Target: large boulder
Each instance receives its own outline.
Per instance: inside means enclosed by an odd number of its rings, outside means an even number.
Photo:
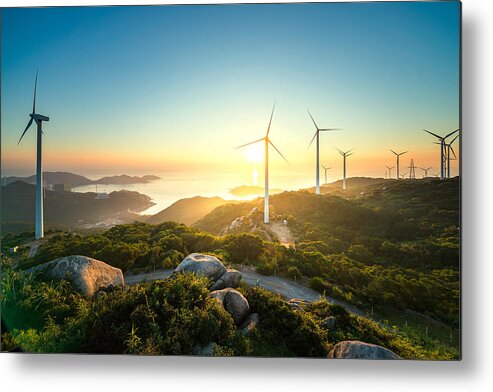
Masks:
[[[187,256],[176,268],[174,273],[187,272],[193,272],[199,275],[204,276],[216,282],[227,270],[220,260],[213,256],[200,254],[198,253],[194,253]]]
[[[359,341],[341,341],[335,345],[333,350],[328,354],[328,358],[351,359],[376,359],[380,360],[397,359],[401,359],[398,355],[384,347]]]
[[[225,289],[213,291],[210,293],[211,297],[215,298],[221,302],[225,309],[232,317],[235,323],[238,325],[247,317],[250,311],[249,303],[245,297],[239,292],[231,288],[225,288]]]
[[[227,269],[225,273],[216,281],[211,290],[220,290],[224,288],[235,288],[239,287],[242,278],[242,274],[238,271],[234,269]]]
[[[41,273],[45,274],[49,277],[57,279],[65,279],[70,281],[73,285],[75,289],[85,296],[92,297],[98,290],[110,287],[123,286],[124,282],[123,274],[121,270],[113,267],[101,261],[85,256],[74,255],[61,258],[36,266],[24,272],[35,275]]]

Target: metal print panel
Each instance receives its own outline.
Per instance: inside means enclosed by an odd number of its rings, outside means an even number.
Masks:
[[[460,5],[458,1],[172,6],[2,8],[1,85],[1,346],[2,352],[284,357],[447,360],[460,360]]]

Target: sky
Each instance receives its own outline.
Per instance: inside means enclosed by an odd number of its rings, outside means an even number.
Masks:
[[[332,178],[342,176],[342,159],[334,148],[354,149],[354,155],[348,158],[348,176],[384,176],[385,165],[395,166],[395,158],[389,150],[410,151],[401,158],[401,172],[412,157],[418,167],[432,167],[431,174],[439,171],[439,147],[421,128],[444,134],[459,128],[459,2],[383,3],[361,3],[179,6],[88,7],[2,9],[1,98],[2,174],[34,172],[36,136],[33,126],[18,147],[17,143],[30,117],[35,72],[39,69],[37,111],[51,118],[44,124],[43,153],[44,170],[65,170],[80,173],[95,171],[122,173],[191,172],[195,173],[258,172],[263,179],[263,153],[260,146],[238,150],[234,147],[264,136],[274,100],[276,105],[270,136],[289,161],[289,166],[271,149],[269,162],[271,174],[282,176],[315,176],[315,148],[307,148],[315,130],[307,112],[308,107],[320,127],[342,128],[342,131],[321,134],[321,163],[332,167]],[[452,174],[458,174],[458,161],[453,161]]]

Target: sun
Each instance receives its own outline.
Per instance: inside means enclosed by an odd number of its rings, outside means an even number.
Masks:
[[[246,148],[245,152],[247,160],[254,163],[259,163],[263,161],[263,144],[259,143],[258,143],[251,145]]]

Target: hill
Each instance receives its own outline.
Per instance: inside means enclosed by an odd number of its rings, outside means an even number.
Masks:
[[[153,205],[149,197],[138,192],[120,191],[110,193],[108,199],[96,199],[96,194],[91,192],[86,193],[66,192],[55,192],[46,190],[44,204],[44,215],[46,223],[74,226],[83,226],[96,223],[108,219],[113,219],[125,222],[132,221],[137,217],[134,212],[143,210]],[[18,181],[1,188],[1,195],[2,231],[8,231],[20,223],[33,223],[35,219],[35,186],[22,181]]]
[[[168,221],[172,221],[189,225],[193,225],[201,218],[216,208],[222,205],[235,202],[225,200],[219,197],[207,197],[195,196],[197,197],[187,198],[179,200],[160,212],[148,218],[147,223],[158,224]]]
[[[120,175],[104,177],[97,180],[92,180],[86,177],[68,172],[43,172],[43,178],[47,185],[51,185],[65,183],[71,184],[73,187],[95,184],[107,184],[120,185],[142,183],[146,183],[160,179],[161,178],[153,175],[147,175],[140,177],[136,176]],[[23,181],[34,185],[36,181],[36,175],[26,177],[20,177],[14,176],[2,178],[1,182],[2,186],[10,184],[17,181]]]

